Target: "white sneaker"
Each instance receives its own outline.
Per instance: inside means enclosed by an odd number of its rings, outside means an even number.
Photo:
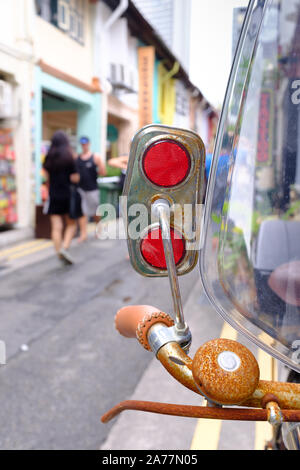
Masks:
[[[74,262],[72,258],[66,249],[62,248],[59,253],[59,257],[65,264],[70,265],[74,264]]]

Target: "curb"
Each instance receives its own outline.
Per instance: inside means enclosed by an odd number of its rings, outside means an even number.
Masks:
[[[0,232],[0,249],[5,248],[16,243],[18,243],[29,239],[34,238],[34,230],[31,228],[23,228],[19,229],[14,229],[3,232]]]

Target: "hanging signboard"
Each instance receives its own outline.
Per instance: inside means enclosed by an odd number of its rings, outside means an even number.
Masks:
[[[155,52],[155,48],[152,46],[148,46],[146,47],[141,47],[138,49],[139,71],[139,123],[140,127],[144,127],[144,126],[152,123],[153,117],[153,86],[154,74]]]

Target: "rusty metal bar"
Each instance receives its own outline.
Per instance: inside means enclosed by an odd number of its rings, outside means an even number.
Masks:
[[[195,418],[247,421],[268,421],[268,411],[265,409],[253,409],[206,407],[207,406],[196,406],[172,404],[141,401],[130,401],[123,401],[102,416],[101,420],[104,424],[108,422],[125,410],[131,410],[155,413],[158,414]],[[282,415],[285,422],[300,422],[300,411],[290,410],[281,410]]]
[[[260,380],[257,388],[253,395],[242,404],[243,406],[252,407],[262,407],[262,403],[263,399],[267,394],[271,394],[275,395],[278,399],[278,403],[281,409],[291,409],[300,410],[300,384],[295,383],[281,382],[277,382]]]

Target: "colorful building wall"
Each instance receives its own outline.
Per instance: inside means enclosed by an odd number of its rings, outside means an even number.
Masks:
[[[0,180],[0,204],[3,210],[0,218],[5,222],[12,223],[17,228],[29,227],[31,222],[31,191],[33,182],[31,178],[32,166],[31,152],[32,148],[31,143],[31,82],[33,74],[33,54],[31,24],[32,12],[29,1],[26,6],[22,0],[1,1],[0,28],[0,75],[3,85],[7,84],[11,88],[6,100],[1,100],[1,130],[0,157],[1,163]],[[10,210],[13,204],[15,209]]]
[[[79,151],[78,138],[83,135],[88,136],[91,142],[91,148],[93,152],[100,152],[103,138],[103,129],[101,129],[102,115],[102,106],[101,91],[98,80],[94,78],[95,67],[93,54],[94,48],[94,40],[95,8],[88,0],[81,2],[80,16],[82,23],[80,31],[80,37],[71,31],[70,12],[66,3],[64,16],[65,23],[61,21],[54,25],[50,1],[47,10],[36,11],[34,15],[34,40],[36,55],[38,62],[35,68],[33,90],[34,88],[34,116],[35,126],[34,135],[35,187],[35,201],[37,205],[41,204],[41,187],[42,179],[41,170],[42,166],[41,151],[43,142],[50,140],[51,136],[58,126],[69,134],[75,150]]]
[[[90,83],[91,79],[94,75],[93,65],[93,7],[88,0],[82,1],[83,9],[83,37],[81,42],[73,38],[68,32],[61,29],[37,14],[34,15],[35,54],[38,59],[42,59],[46,63],[60,70],[65,71],[70,75],[75,77],[83,82]]]
[[[99,152],[101,147],[101,92],[90,92],[66,81],[44,72],[40,66],[36,66],[35,73],[35,97],[34,101],[35,111],[35,172],[36,188],[35,192],[36,200],[36,204],[41,204],[41,194],[40,189],[42,180],[41,177],[41,169],[42,165],[41,156],[41,148],[43,140],[43,112],[50,111],[58,113],[72,109],[76,111],[77,115],[76,134],[78,137],[84,135],[89,137],[91,142],[91,150],[94,152]],[[43,105],[43,93],[54,97],[51,107]]]
[[[175,80],[162,63],[161,61],[158,67],[158,110],[159,118],[161,123],[167,125],[173,125],[174,121],[175,110],[176,100]]]

